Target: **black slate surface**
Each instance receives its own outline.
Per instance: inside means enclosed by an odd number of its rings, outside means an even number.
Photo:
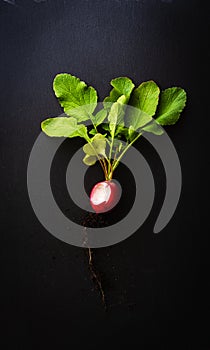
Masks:
[[[2,298],[1,316],[5,330],[1,330],[6,339],[2,349],[90,349],[117,348],[204,349],[210,349],[209,328],[209,299],[208,204],[209,161],[208,150],[209,100],[208,83],[208,2],[172,0],[163,1],[89,0],[78,1],[56,0],[37,1],[27,0],[6,1],[0,0],[1,55],[0,73],[1,117],[1,223],[1,288]],[[28,158],[32,147],[40,131],[40,122],[48,116],[60,114],[61,110],[52,90],[52,80],[58,72],[70,72],[97,88],[101,100],[109,93],[109,80],[118,76],[130,76],[136,84],[153,78],[163,89],[170,86],[180,86],[186,89],[188,96],[188,104],[179,123],[167,130],[178,152],[183,172],[183,188],[177,211],[167,227],[158,235],[153,235],[152,230],[163,200],[165,185],[163,169],[155,152],[144,141],[136,146],[146,157],[154,174],[156,185],[156,196],[152,212],[142,227],[128,239],[114,246],[98,249],[94,254],[94,261],[102,277],[108,308],[104,311],[99,294],[90,278],[86,255],[83,249],[68,245],[56,239],[42,227],[32,210],[27,193],[26,174]],[[52,178],[55,193],[62,209],[68,211],[68,196],[62,194],[62,163],[67,160],[60,151]]]

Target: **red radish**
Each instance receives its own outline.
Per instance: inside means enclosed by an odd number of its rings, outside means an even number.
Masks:
[[[106,212],[112,209],[119,201],[122,192],[120,184],[115,180],[108,180],[106,181],[100,182],[95,185],[92,190],[90,196],[90,203],[93,209],[96,213],[101,213]]]

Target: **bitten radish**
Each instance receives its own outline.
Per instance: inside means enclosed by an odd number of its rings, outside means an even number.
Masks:
[[[100,182],[95,185],[92,190],[90,196],[90,203],[93,209],[96,213],[101,213],[106,212],[110,210],[119,202],[121,195],[122,192],[120,184],[115,180],[109,180],[101,182]]]

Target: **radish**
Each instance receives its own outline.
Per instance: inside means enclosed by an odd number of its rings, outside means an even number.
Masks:
[[[141,83],[136,89],[131,79],[127,77],[118,77],[111,80],[112,89],[101,105],[97,105],[98,94],[96,90],[74,75],[64,73],[57,74],[53,82],[53,87],[55,94],[64,110],[66,116],[49,118],[41,122],[42,131],[47,135],[51,137],[66,137],[70,138],[79,137],[83,138],[86,142],[83,146],[84,156],[83,161],[85,165],[91,166],[99,162],[104,174],[105,181],[96,185],[92,190],[91,205],[96,212],[102,212],[110,210],[116,204],[119,199],[120,194],[118,186],[112,180],[114,171],[120,163],[122,158],[130,148],[139,138],[144,133],[151,133],[155,135],[162,135],[164,130],[159,126],[172,125],[177,122],[186,103],[186,94],[185,90],[179,87],[174,87],[166,89],[160,92],[158,85],[152,80]],[[91,128],[87,128],[87,125],[81,122],[90,120]]]
[[[114,180],[108,180],[106,181],[100,182],[95,185],[92,190],[90,196],[90,203],[93,209],[96,213],[101,213],[106,212],[112,209],[119,201],[121,196],[122,190],[120,185],[118,181]]]
[[[179,87],[174,87],[166,89],[160,92],[158,85],[152,80],[141,83],[136,89],[131,79],[127,77],[119,77],[111,80],[112,89],[109,96],[106,97],[101,105],[96,108],[98,96],[95,89],[71,74],[64,73],[56,75],[53,83],[53,87],[55,94],[64,110],[65,116],[49,118],[41,122],[41,127],[43,132],[50,137],[66,137],[70,138],[79,137],[83,138],[86,142],[83,146],[84,156],[83,161],[85,165],[91,166],[98,162],[103,170],[105,181],[95,185],[91,192],[90,201],[92,207],[96,213],[106,212],[110,210],[116,205],[120,198],[121,194],[121,187],[117,182],[112,180],[114,171],[120,163],[122,158],[130,148],[139,138],[144,133],[151,133],[155,135],[162,135],[164,130],[159,126],[172,125],[177,122],[186,103],[186,94],[185,90]],[[91,129],[81,122],[90,120]]]
[[[95,213],[104,213],[109,211],[116,206],[121,197],[122,190],[120,184],[115,180],[113,180],[113,174],[120,163],[125,154],[140,137],[146,132],[159,136],[163,134],[165,130],[160,126],[173,125],[178,121],[181,113],[186,103],[186,94],[185,90],[179,87],[172,87],[161,91],[157,84],[152,80],[141,83],[136,89],[131,79],[127,77],[118,77],[111,80],[111,84],[112,88],[108,96],[104,98],[103,103],[98,104],[98,93],[93,87],[88,85],[77,77],[66,73],[56,74],[53,83],[53,89],[58,100],[65,113],[58,117],[48,118],[41,122],[41,130],[47,135],[51,137],[63,137],[70,138],[79,137],[85,140],[83,147],[84,154],[83,163],[88,166],[94,166],[97,161],[100,165],[104,175],[104,181],[97,183],[93,188],[90,195],[90,203]],[[92,277],[96,283],[101,295],[104,306],[105,304],[105,296],[100,277],[94,267],[91,248],[88,244],[88,238],[86,235],[82,246],[87,247],[88,255],[88,261]],[[100,216],[97,216],[97,220],[100,221]]]

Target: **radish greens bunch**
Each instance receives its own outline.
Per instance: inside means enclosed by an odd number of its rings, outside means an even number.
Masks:
[[[148,81],[141,83],[136,89],[132,80],[127,77],[119,77],[112,80],[111,83],[112,89],[109,96],[104,99],[102,106],[98,111],[98,98],[96,90],[75,76],[66,73],[56,75],[53,83],[53,87],[55,94],[64,110],[65,116],[45,119],[41,124],[42,131],[49,136],[54,137],[67,137],[72,138],[77,136],[83,138],[86,142],[83,148],[85,155],[83,161],[86,165],[90,166],[99,161],[104,173],[106,181],[112,179],[114,171],[125,153],[138,138],[145,132],[150,132],[157,135],[162,135],[163,129],[159,126],[171,125],[176,123],[186,103],[186,93],[182,88],[174,87],[161,91],[158,86],[154,81]],[[91,121],[92,127],[87,127],[84,122]],[[126,108],[129,104],[130,108]]]

